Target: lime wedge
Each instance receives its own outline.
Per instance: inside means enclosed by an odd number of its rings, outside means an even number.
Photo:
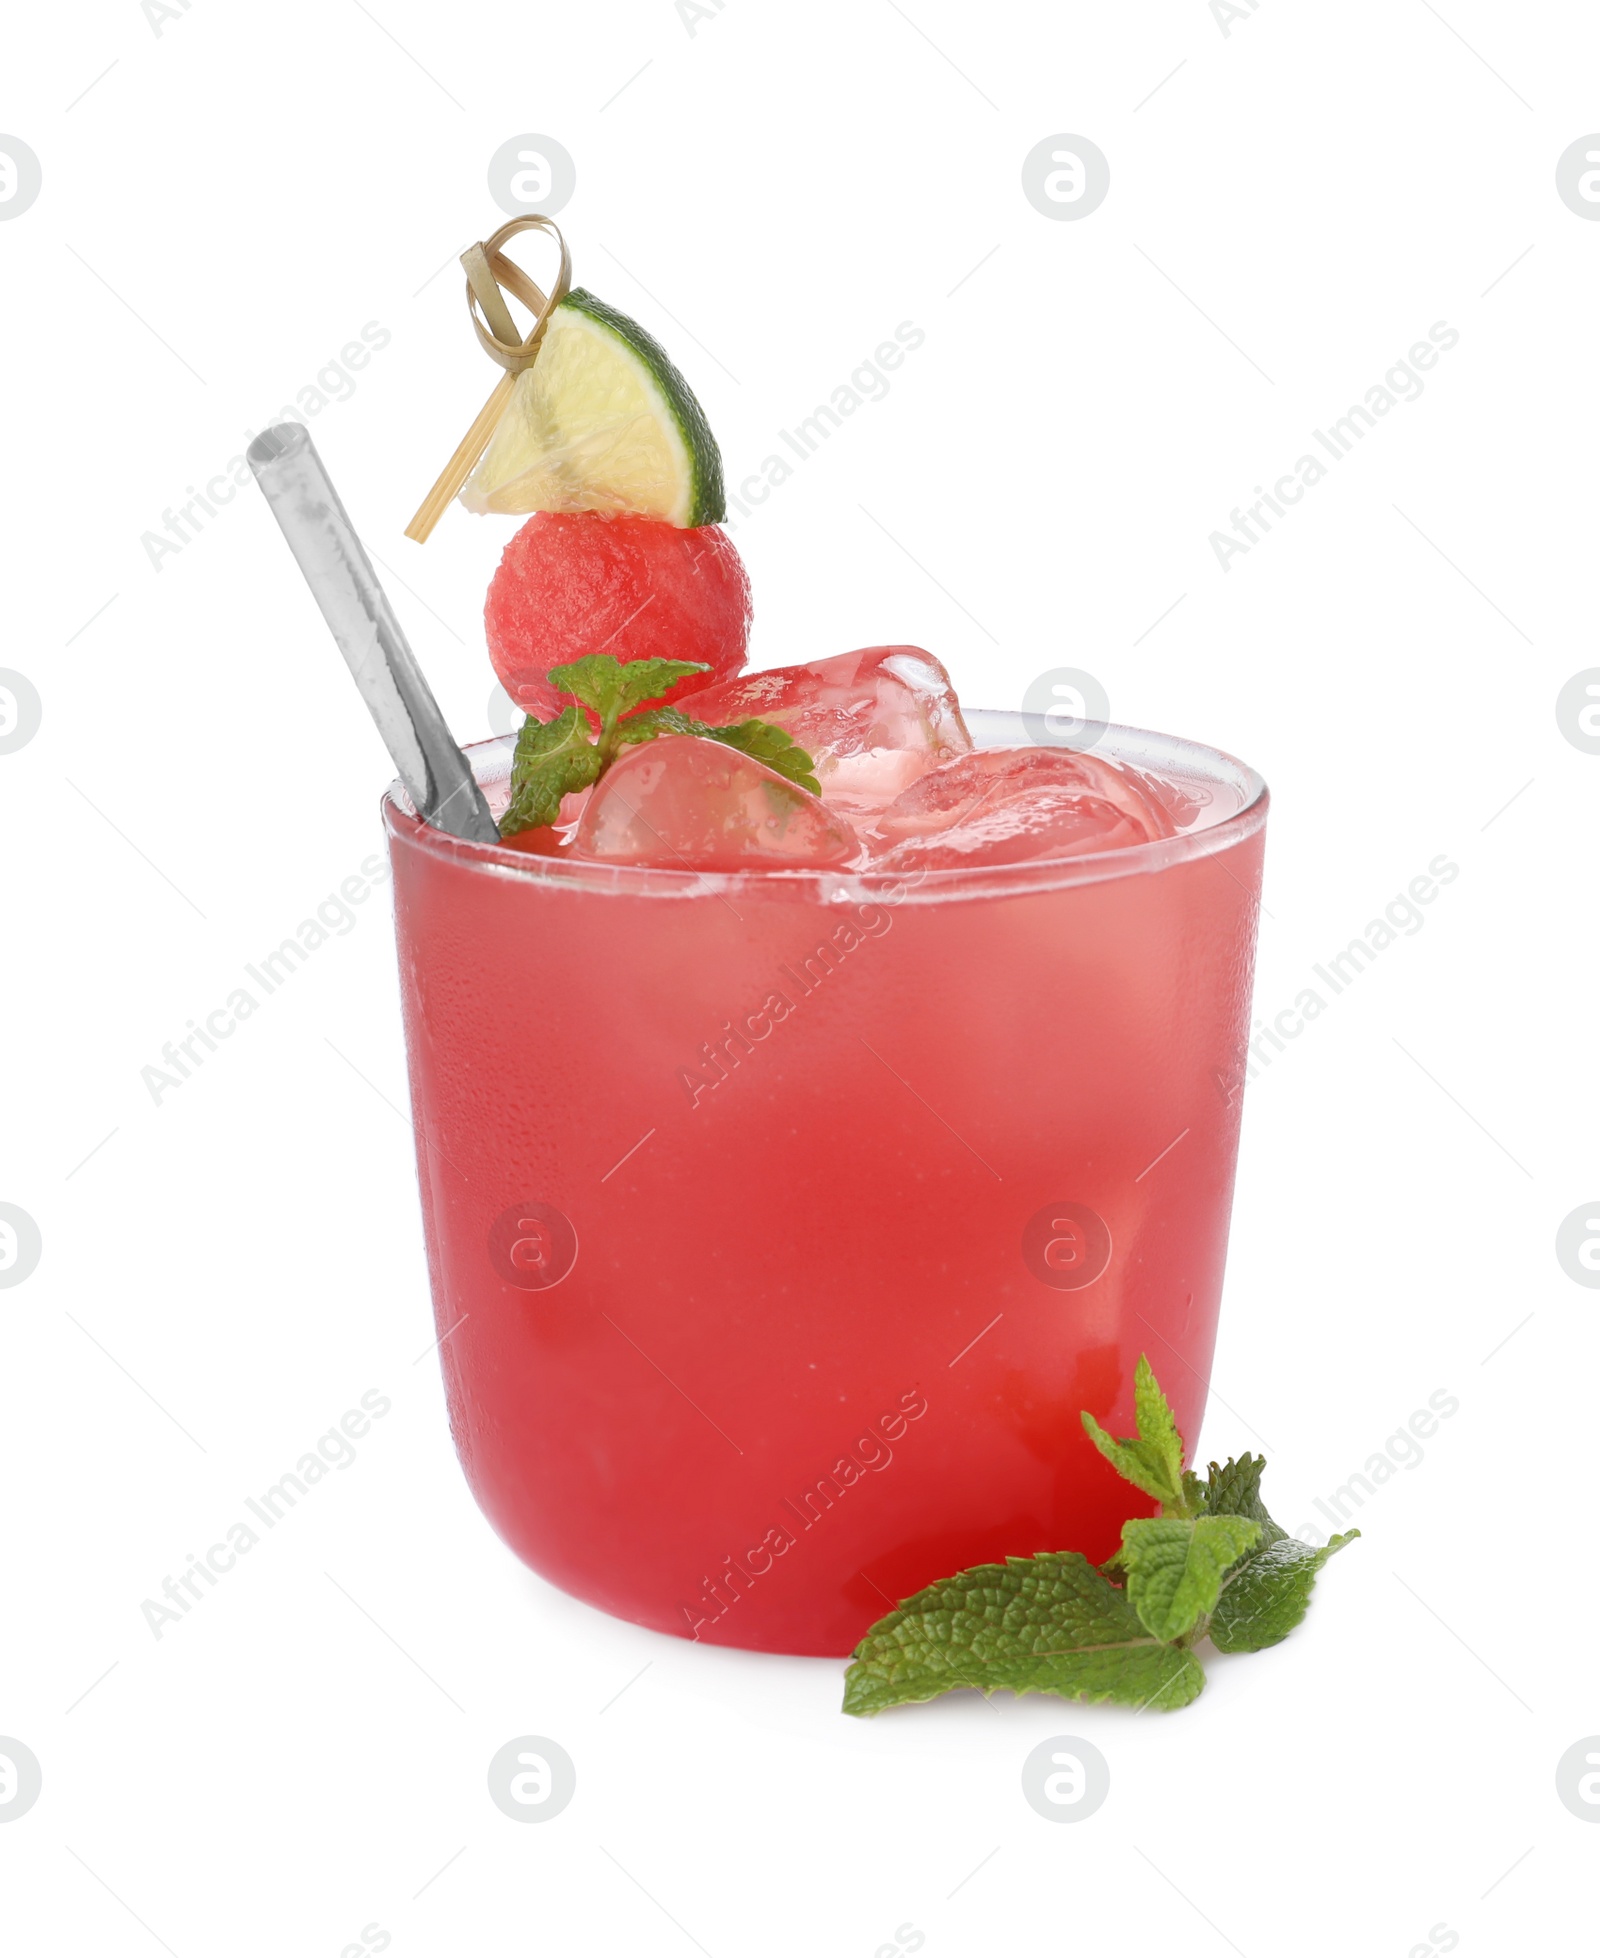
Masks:
[[[459,500],[473,512],[596,511],[642,515],[688,528],[719,522],[726,516],[720,454],[698,401],[659,343],[642,326],[580,289],[573,289],[551,314],[535,363],[518,375],[505,414]]]

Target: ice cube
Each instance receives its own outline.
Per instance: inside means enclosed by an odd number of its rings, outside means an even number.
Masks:
[[[1176,831],[1184,831],[1196,825],[1213,799],[1212,790],[1196,781],[1187,789],[1175,782],[1146,770],[1135,770],[1130,767],[1127,771],[1168,815]]]
[[[983,750],[956,758],[932,770],[881,812],[867,841],[880,868],[903,871],[1074,857],[1173,836],[1175,827],[1167,811],[1132,772],[1107,759],[1057,748],[1032,747]]]
[[[940,761],[969,752],[973,745],[947,672],[934,656],[914,646],[882,646],[740,677],[683,698],[682,710],[711,725],[728,725],[754,716],[782,727],[812,756],[822,791],[831,805],[856,811],[884,806]]]
[[[694,736],[669,736],[631,747],[590,792],[573,840],[573,855],[614,863],[673,869],[721,871],[839,867],[862,856],[861,844],[850,824],[808,793],[763,764],[720,743]]]

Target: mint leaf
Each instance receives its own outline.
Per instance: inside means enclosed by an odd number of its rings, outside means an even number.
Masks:
[[[1146,1357],[1141,1355],[1135,1371],[1135,1416],[1138,1436],[1115,1441],[1086,1410],[1080,1415],[1086,1434],[1119,1474],[1162,1504],[1164,1510],[1183,1516],[1190,1514],[1189,1493],[1182,1465],[1183,1444],[1170,1409]]]
[[[1262,1526],[1258,1550],[1285,1539],[1287,1534],[1268,1513],[1260,1496],[1260,1483],[1266,1460],[1248,1453],[1236,1459],[1232,1458],[1221,1468],[1214,1461],[1209,1466],[1202,1507],[1204,1513],[1236,1515],[1253,1519]]]
[[[1071,1699],[1168,1709],[1189,1704],[1204,1687],[1204,1673],[1190,1648],[1206,1635],[1224,1652],[1254,1651],[1283,1639],[1304,1618],[1316,1575],[1329,1557],[1360,1533],[1353,1530],[1319,1550],[1288,1537],[1266,1511],[1259,1492],[1264,1460],[1249,1454],[1210,1466],[1206,1482],[1182,1468],[1183,1440],[1145,1355],[1135,1373],[1136,1437],[1116,1441],[1084,1410],[1083,1429],[1120,1474],[1163,1505],[1161,1516],[1132,1518],[1123,1525],[1121,1547],[1098,1571],[1076,1552],[1052,1552],[974,1568],[921,1591],[873,1626],[856,1650],[846,1677],[844,1711],[863,1716],[967,1686],[984,1691],[1049,1692]]]
[[[1171,1408],[1157,1381],[1147,1355],[1141,1354],[1135,1368],[1135,1424],[1141,1440],[1161,1462],[1174,1484],[1181,1488],[1182,1467],[1184,1448]]]
[[[1120,1566],[1126,1573],[1126,1595],[1144,1628],[1153,1636],[1166,1642],[1184,1637],[1216,1607],[1226,1571],[1257,1544],[1260,1525],[1243,1517],[1205,1516],[1194,1519],[1171,1518],[1131,1519],[1123,1525]]]
[[[617,730],[619,740],[625,743],[647,740],[663,734],[689,735],[715,740],[750,756],[815,796],[821,793],[811,756],[783,729],[755,718],[727,726],[712,726],[689,717],[672,705],[634,716]]]
[[[574,695],[580,705],[567,707],[548,724],[529,717],[519,734],[513,758],[510,802],[498,828],[502,838],[556,822],[564,795],[593,785],[611,764],[619,748],[667,734],[685,734],[716,740],[747,754],[814,795],[821,793],[810,756],[782,729],[754,719],[723,728],[708,726],[669,706],[648,709],[647,704],[687,676],[712,670],[705,663],[655,659],[623,662],[608,654],[593,654],[550,669],[546,677],[557,689]],[[591,736],[585,707],[600,717],[599,740]]]
[[[620,713],[625,715],[668,692],[678,681],[697,673],[708,673],[713,670],[708,663],[657,659],[643,659],[624,663],[622,668]]]
[[[1173,1710],[1191,1702],[1205,1685],[1203,1671],[1190,1651],[1161,1642],[1148,1632],[1126,1598],[1077,1552],[1064,1552],[979,1566],[924,1589],[876,1623],[856,1649],[845,1683],[844,1712],[869,1716],[896,1704],[922,1702],[965,1686],[983,1691],[1047,1692],[1072,1700]]]
[[[611,654],[591,654],[550,669],[546,679],[561,692],[569,693],[597,715],[608,734],[620,717],[667,693],[676,682],[693,674],[712,671],[707,663],[644,658],[623,663]]]
[[[721,727],[708,727],[702,731],[710,737],[750,756],[814,795],[820,795],[820,783],[816,777],[812,758],[784,729],[758,719],[751,719],[740,723]]]
[[[603,723],[614,722],[620,712],[621,685],[620,680],[621,662],[611,655],[597,654],[582,657],[575,661],[552,667],[546,674],[548,682],[562,692],[570,694],[582,705],[591,709]]]
[[[1320,1550],[1292,1538],[1270,1517],[1259,1492],[1265,1461],[1248,1453],[1223,1465],[1209,1464],[1203,1504],[1208,1513],[1253,1519],[1261,1528],[1255,1549],[1227,1574],[1207,1629],[1215,1645],[1222,1651],[1253,1651],[1281,1641],[1305,1616],[1317,1574],[1329,1557],[1361,1533],[1357,1530],[1334,1538]]]
[[[1305,1618],[1316,1576],[1328,1559],[1361,1533],[1354,1531],[1335,1537],[1319,1549],[1284,1535],[1245,1561],[1226,1582],[1209,1623],[1209,1635],[1219,1650],[1226,1652],[1252,1652],[1279,1642]]]
[[[1181,1486],[1174,1488],[1160,1463],[1147,1461],[1137,1439],[1114,1440],[1086,1409],[1080,1417],[1085,1431],[1096,1447],[1123,1478],[1164,1504],[1178,1505],[1182,1497]]]
[[[591,785],[601,773],[601,755],[589,736],[587,720],[580,707],[568,707],[550,723],[541,723],[530,716],[520,730],[513,756],[511,776],[511,799],[498,827],[502,838],[557,821],[563,796]]]
[[[635,714],[618,729],[618,741],[623,744],[639,743],[665,735],[704,736],[710,732],[706,725],[686,715],[675,706],[667,705]]]

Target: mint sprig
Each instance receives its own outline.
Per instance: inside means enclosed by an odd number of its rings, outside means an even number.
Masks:
[[[1256,1544],[1260,1526],[1250,1519],[1229,1516],[1135,1518],[1124,1524],[1119,1566],[1126,1576],[1126,1594],[1146,1629],[1156,1638],[1169,1643],[1191,1633],[1199,1619],[1214,1612],[1226,1574]]]
[[[1121,1475],[1164,1506],[1187,1511],[1190,1498],[1184,1484],[1182,1463],[1183,1445],[1168,1404],[1145,1357],[1141,1356],[1135,1371],[1135,1438],[1115,1441],[1086,1410],[1079,1417],[1091,1441]]]
[[[812,794],[821,793],[811,757],[785,730],[756,719],[721,727],[707,725],[670,706],[651,707],[682,678],[712,670],[705,663],[655,659],[621,661],[608,654],[595,654],[549,669],[548,681],[577,701],[547,723],[528,716],[513,752],[510,801],[498,827],[501,838],[557,822],[563,797],[595,784],[625,747],[667,735],[691,735],[715,740],[754,758]],[[599,720],[598,734],[592,734],[587,708]]]
[[[648,740],[662,734],[691,735],[715,740],[757,760],[812,794],[821,794],[811,757],[784,729],[758,719],[717,727],[693,719],[671,705],[634,716],[618,729],[622,743]]]
[[[541,723],[530,716],[525,720],[514,749],[511,777],[511,798],[498,826],[502,839],[527,829],[546,826],[557,821],[563,796],[594,784],[603,768],[600,751],[590,736],[588,722],[580,707],[566,707],[551,723]]]
[[[1284,1639],[1304,1618],[1318,1571],[1358,1530],[1334,1538],[1320,1550],[1291,1538],[1273,1521],[1260,1500],[1261,1458],[1248,1455],[1210,1466],[1206,1481],[1183,1469],[1183,1441],[1146,1357],[1141,1356],[1135,1374],[1135,1437],[1114,1440],[1087,1411],[1080,1417],[1091,1440],[1125,1479],[1161,1504],[1160,1516],[1128,1519],[1120,1548],[1100,1570],[1077,1552],[1050,1552],[974,1568],[925,1588],[876,1623],[857,1648],[846,1676],[843,1711],[860,1717],[969,1686],[982,1691],[1046,1692],[1076,1701],[1173,1710],[1188,1704],[1203,1690],[1205,1674],[1193,1648],[1208,1636],[1221,1652],[1256,1651]]]
[[[1317,1573],[1332,1555],[1361,1533],[1353,1531],[1335,1537],[1318,1549],[1285,1535],[1246,1561],[1234,1575],[1212,1614],[1208,1630],[1213,1644],[1222,1652],[1253,1652],[1280,1642],[1305,1618]]]
[[[548,670],[547,679],[558,691],[571,694],[601,718],[603,735],[612,735],[620,718],[662,696],[681,679],[712,670],[706,663],[647,658],[624,662],[608,654],[592,654]]]
[[[1177,1709],[1195,1698],[1205,1684],[1202,1669],[1190,1651],[1150,1634],[1125,1596],[1079,1553],[1065,1551],[977,1567],[928,1587],[877,1623],[858,1648],[846,1677],[843,1711],[865,1717],[897,1704],[926,1701],[964,1686],[985,1691],[1048,1692],[1090,1703],[1114,1702]]]

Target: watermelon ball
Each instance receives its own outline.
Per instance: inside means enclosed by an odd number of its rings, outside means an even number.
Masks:
[[[588,654],[607,653],[623,661],[650,657],[703,662],[712,670],[683,679],[664,696],[667,701],[736,676],[745,665],[751,610],[749,579],[731,539],[716,525],[684,529],[656,519],[589,512],[537,512],[511,538],[488,590],[484,619],[491,661],[510,698],[525,712],[547,721],[571,701],[546,682],[548,669]]]

